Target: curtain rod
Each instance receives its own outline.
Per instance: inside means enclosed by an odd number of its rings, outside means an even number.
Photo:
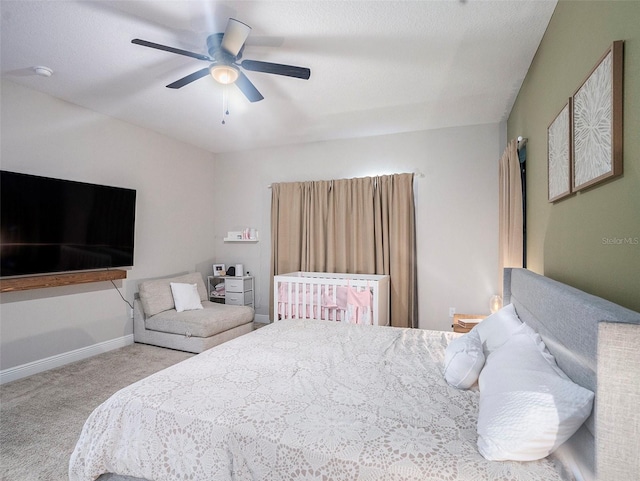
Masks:
[[[425,177],[425,174],[418,169],[416,169],[412,172],[416,177],[423,178]],[[269,189],[271,189],[272,188],[272,184],[268,184],[266,187]],[[394,175],[392,174],[381,174],[384,175]]]
[[[528,138],[525,138],[521,136],[518,136],[517,141],[517,145],[518,149],[519,149],[525,146],[528,140]]]

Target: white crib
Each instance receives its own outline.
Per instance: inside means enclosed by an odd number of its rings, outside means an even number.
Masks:
[[[300,271],[274,276],[274,321],[291,318],[320,319],[336,321],[349,320],[349,315],[342,307],[339,297],[344,292],[344,288],[350,288],[359,293],[371,292],[371,315],[369,320],[364,323],[383,326],[389,325],[389,311],[390,279],[388,275],[343,274],[339,273],[304,272]]]

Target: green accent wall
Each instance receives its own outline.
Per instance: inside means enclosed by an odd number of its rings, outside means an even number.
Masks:
[[[527,151],[527,230],[528,268],[534,271],[640,312],[640,1],[564,1],[559,1],[508,119],[507,131],[509,140],[521,136],[528,138]],[[578,193],[552,204],[547,201],[547,128],[569,98],[581,84],[614,40],[624,40],[624,98],[623,133],[624,172],[622,176]]]

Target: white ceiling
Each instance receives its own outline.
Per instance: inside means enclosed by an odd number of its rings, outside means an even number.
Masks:
[[[557,0],[325,1],[176,1],[0,0],[2,20],[1,45],[1,68],[3,78],[87,108],[153,130],[216,153],[289,144],[505,121],[554,9]],[[208,76],[175,91],[164,86],[208,64],[188,57],[131,44],[133,37],[205,54],[208,34],[223,31],[230,16],[253,27],[242,58],[310,67],[310,80],[244,71],[266,99],[250,104],[234,85],[227,88],[230,114],[223,126],[223,87]],[[42,64],[55,72],[48,78],[37,76],[31,68]]]

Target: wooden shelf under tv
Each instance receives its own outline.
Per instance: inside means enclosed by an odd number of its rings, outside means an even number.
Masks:
[[[0,279],[0,292],[9,292],[43,288],[63,286],[86,283],[109,281],[121,279],[125,279],[127,275],[126,270],[118,269],[113,270],[91,271],[86,272],[68,273],[36,276],[13,278]]]

